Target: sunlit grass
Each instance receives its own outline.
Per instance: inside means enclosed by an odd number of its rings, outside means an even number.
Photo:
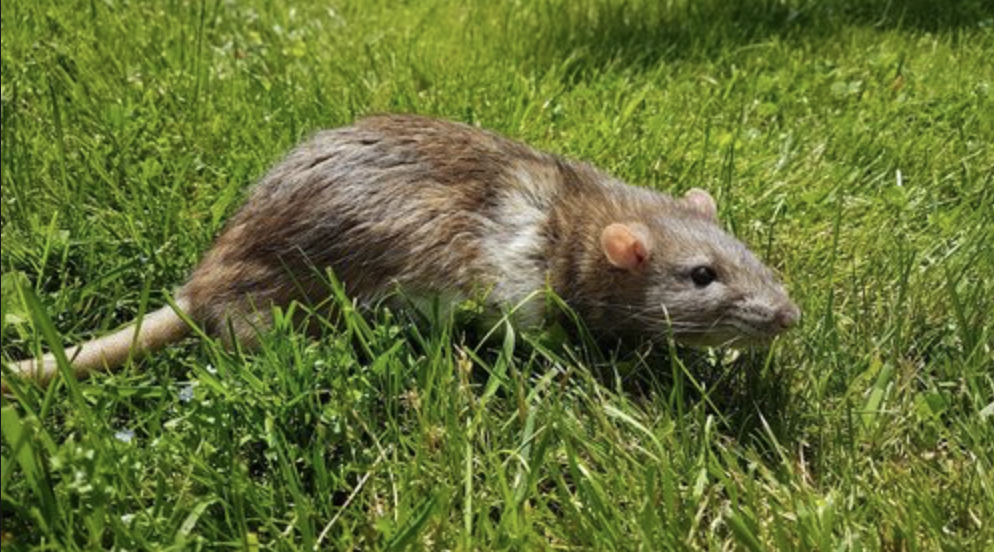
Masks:
[[[407,313],[347,314],[315,341],[294,328],[292,313],[281,313],[258,353],[227,352],[215,342],[192,340],[112,374],[43,390],[19,384],[19,400],[2,406],[2,539],[12,549],[422,549],[990,550],[994,543],[994,248],[994,9],[982,1],[788,0],[453,2],[260,2],[61,2],[12,0],[2,9],[2,352],[8,361],[104,333],[167,301],[258,176],[304,135],[376,112],[418,112],[478,124],[552,151],[588,160],[635,184],[679,192],[696,185],[716,195],[724,223],[781,272],[805,313],[802,326],[765,351],[636,357],[594,351],[587,343],[507,331],[481,346],[457,323],[411,324]]]

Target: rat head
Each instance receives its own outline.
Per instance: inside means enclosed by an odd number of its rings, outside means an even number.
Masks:
[[[655,335],[672,335],[680,343],[699,346],[763,344],[796,324],[800,317],[800,310],[789,298],[779,278],[742,243],[721,230],[717,223],[717,210],[713,198],[706,192],[694,189],[677,201],[676,208],[663,216],[636,222],[614,223],[603,229],[600,242],[604,257],[621,279],[638,290],[639,322]]]

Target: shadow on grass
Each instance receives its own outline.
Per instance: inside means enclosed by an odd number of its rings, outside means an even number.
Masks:
[[[556,321],[538,334],[526,336],[524,340],[533,355],[546,359],[553,364],[585,366],[601,385],[641,403],[664,403],[675,417],[693,411],[716,417],[726,431],[740,441],[757,443],[766,449],[773,439],[782,444],[794,443],[802,417],[794,410],[800,405],[792,399],[791,385],[796,382],[780,363],[777,351],[761,347],[741,350],[738,354],[730,355],[719,349],[696,349],[668,343],[666,339],[655,339],[642,333],[599,336],[592,333],[579,315],[560,299],[551,294],[547,298],[550,306],[558,309],[550,318]],[[480,342],[474,335],[471,342]]]
[[[674,365],[668,351],[660,351],[643,360],[623,381],[625,391],[629,396],[652,401],[654,396],[667,396],[671,402],[678,401],[686,408],[702,408],[710,415],[716,416],[724,424],[724,430],[742,442],[769,444],[771,434],[783,445],[791,444],[798,433],[798,424],[803,417],[794,412],[791,387],[792,379],[778,363],[776,354],[769,359],[767,349],[745,350],[730,362],[709,357],[701,351],[682,349],[676,352],[685,367],[674,372]]]
[[[994,4],[983,0],[777,0],[621,1],[610,0],[592,8],[582,3],[548,0],[538,12],[542,15],[514,27],[514,40],[524,41],[524,52],[538,64],[559,64],[572,59],[577,71],[606,67],[642,69],[655,66],[662,60],[715,59],[728,51],[759,44],[776,38],[789,40],[816,37],[829,40],[847,27],[869,27],[882,30],[903,30],[934,33],[952,33],[962,29],[994,26]]]

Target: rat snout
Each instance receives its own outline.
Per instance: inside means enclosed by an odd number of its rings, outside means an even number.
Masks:
[[[801,317],[801,312],[798,306],[791,302],[788,302],[778,309],[774,317],[775,324],[780,332],[785,331],[795,326],[799,321]]]

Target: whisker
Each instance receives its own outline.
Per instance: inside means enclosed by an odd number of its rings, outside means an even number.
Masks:
[[[693,339],[711,336],[720,336],[725,339],[716,346],[728,347],[762,336],[760,331],[734,316],[734,313],[724,312],[711,321],[674,320],[665,304],[636,308],[632,305],[600,300],[584,300],[574,303],[574,307],[587,308],[612,309],[617,311],[619,324],[642,323],[658,328],[658,331],[651,331],[648,336],[633,331],[627,332],[640,335],[652,344],[659,344],[674,339],[688,338]]]

